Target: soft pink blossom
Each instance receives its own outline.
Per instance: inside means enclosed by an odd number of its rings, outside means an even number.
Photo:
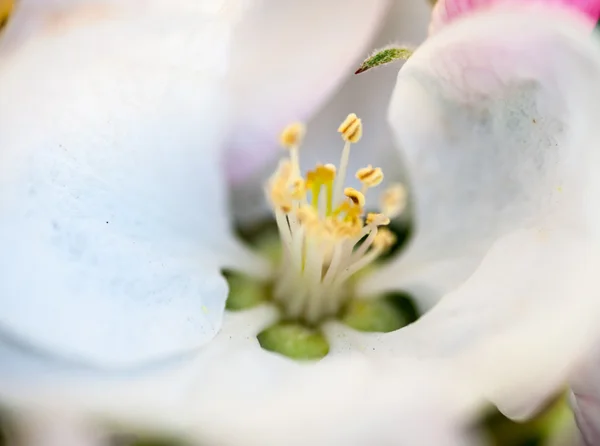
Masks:
[[[468,13],[477,10],[488,9],[498,7],[499,5],[511,7],[515,6],[520,7],[539,4],[546,4],[550,7],[555,8],[565,8],[577,11],[584,17],[592,28],[600,17],[600,0],[438,0],[432,14],[431,24],[429,29],[430,33],[435,33],[443,26]]]

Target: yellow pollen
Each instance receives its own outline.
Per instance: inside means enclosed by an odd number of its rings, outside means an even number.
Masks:
[[[357,143],[361,139],[362,135],[362,121],[354,113],[350,113],[347,117],[338,128],[338,132],[342,134],[343,140],[349,142],[353,143]]]
[[[335,177],[336,171],[337,170],[335,165],[330,163],[329,163],[322,166],[330,172],[332,173],[332,179],[336,178]]]
[[[324,165],[318,164],[314,170],[307,173],[307,177],[306,182],[309,188],[316,184],[322,185],[334,181],[336,172],[335,167],[330,164]]]
[[[292,208],[292,203],[288,196],[286,195],[285,190],[278,188],[273,188],[270,193],[270,198],[272,203],[282,211],[285,213],[289,213]]]
[[[377,186],[382,182],[384,177],[383,172],[381,168],[374,168],[370,165],[366,167],[359,169],[356,173],[356,177],[364,186],[372,188]]]
[[[280,136],[280,144],[285,148],[290,149],[298,146],[302,143],[306,130],[305,125],[299,122],[297,122],[289,125],[284,129]]]
[[[344,189],[344,195],[348,198],[357,206],[361,208],[364,207],[365,203],[365,199],[364,194],[363,194],[355,189],[350,187],[348,187]]]
[[[398,183],[391,186],[381,195],[381,208],[384,214],[390,218],[395,218],[403,212],[407,203],[407,192],[404,186]]]
[[[383,252],[394,244],[396,238],[385,226],[390,223],[390,218],[400,212],[406,204],[406,192],[401,185],[396,185],[384,192],[380,212],[370,212],[364,219],[366,203],[365,193],[368,188],[378,186],[384,179],[383,170],[370,165],[356,172],[356,176],[362,183],[362,191],[344,185],[349,161],[350,146],[362,137],[362,125],[360,119],[354,114],[350,114],[338,129],[345,142],[338,167],[332,164],[318,164],[304,175],[299,170],[299,146],[305,134],[305,126],[297,122],[289,126],[281,133],[281,144],[289,150],[285,160],[281,162],[267,185],[266,192],[272,206],[282,241],[283,254],[273,288],[273,296],[288,319],[301,319],[311,324],[338,313],[352,293],[348,289],[348,279],[358,271],[376,261]]]
[[[287,160],[281,160],[276,171],[271,180],[280,183],[287,183],[291,177],[292,173],[292,164]]]
[[[396,241],[396,237],[389,229],[385,228],[378,229],[378,231],[373,242],[373,248],[381,250],[386,250],[390,248]]]
[[[319,218],[318,214],[312,207],[304,206],[299,208],[296,212],[296,216],[299,222],[303,224],[311,225],[318,224]]]
[[[295,200],[302,200],[306,193],[306,182],[301,178],[296,178],[291,184],[290,197]]]
[[[376,226],[384,226],[389,225],[390,221],[390,219],[385,215],[381,213],[368,213],[367,216],[366,220],[366,224],[372,224]]]
[[[345,239],[349,237],[356,237],[361,232],[362,228],[362,223],[359,218],[347,221],[335,221],[333,229],[333,235],[339,239]]]

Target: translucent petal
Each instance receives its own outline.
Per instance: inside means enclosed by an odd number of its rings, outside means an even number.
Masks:
[[[188,18],[209,14],[217,14],[223,19],[237,21],[252,0],[131,0],[124,2],[117,0],[17,0],[15,4],[10,19],[2,32],[0,40],[0,51],[13,51],[33,39],[42,38],[49,35],[67,32],[74,28],[90,25],[110,18],[120,20],[126,16],[139,18],[153,14],[158,14],[164,19],[182,20],[181,14],[185,13]]]
[[[236,130],[230,142],[230,161],[227,167],[231,178],[241,180],[276,155],[277,147],[277,137],[282,128],[290,122],[298,120],[307,120],[330,95],[343,79],[354,71],[354,67],[369,49],[368,45],[378,28],[384,13],[391,2],[384,0],[332,0],[325,2],[318,0],[285,3],[278,0],[262,0],[244,19],[236,34],[232,63],[232,87],[236,101],[237,119]]]
[[[363,284],[365,293],[400,287],[414,292],[425,308],[466,280],[496,238],[512,230],[533,225],[557,225],[578,224],[589,210],[580,198],[594,186],[594,177],[580,166],[590,166],[592,154],[585,150],[596,139],[595,127],[587,128],[587,119],[594,114],[596,105],[589,98],[594,93],[588,66],[596,55],[589,49],[579,49],[576,42],[584,42],[589,36],[584,29],[575,37],[563,38],[543,30],[535,31],[517,30],[513,39],[499,24],[495,32],[486,32],[485,37],[473,43],[469,31],[451,32],[458,37],[446,42],[434,35],[401,70],[390,108],[390,119],[395,129],[398,143],[404,154],[415,204],[415,236],[407,252],[394,262],[380,270]],[[496,12],[498,24],[505,17],[534,16],[542,13],[550,20],[571,23],[575,30],[581,22],[575,17],[541,10],[525,12]],[[469,16],[467,24],[457,23],[460,30],[478,27],[479,15]],[[575,148],[579,157],[573,161]]]
[[[600,152],[595,149],[600,133],[596,120],[600,113],[600,47],[574,19],[548,12],[526,13],[482,13],[455,23],[429,40],[401,70],[391,106],[391,118],[406,154],[415,190],[418,234],[402,268],[400,263],[378,279],[392,281],[401,274],[428,261],[472,258],[476,271],[464,269],[455,273],[469,278],[414,325],[391,334],[370,338],[377,352],[447,358],[457,362],[490,399],[512,416],[524,416],[559,388],[598,337],[600,314],[600,282],[596,279],[600,253],[600,217],[598,213]],[[436,282],[438,276],[420,275],[439,290],[448,283]]]
[[[297,445],[308,444],[391,444],[399,441],[408,444],[437,444],[451,446],[474,444],[465,429],[475,407],[472,397],[461,380],[447,369],[428,367],[416,360],[370,360],[361,355],[334,356],[318,363],[298,363],[260,349],[254,335],[275,320],[276,313],[266,306],[247,312],[227,315],[222,331],[192,358],[182,358],[181,362],[128,373],[98,373],[88,368],[69,367],[59,363],[49,370],[47,360],[41,366],[47,371],[44,382],[21,381],[17,368],[6,377],[6,370],[0,370],[0,396],[12,409],[24,414],[33,406],[40,410],[52,411],[58,407],[77,411],[81,416],[90,415],[118,421],[119,425],[159,432],[164,431],[180,433],[203,444]],[[35,367],[36,359],[7,344],[0,344],[0,355],[4,361],[9,354],[11,364],[17,364],[20,357],[25,371]]]
[[[0,325],[5,334],[54,354],[107,367],[125,366],[193,350],[214,337],[221,323],[227,287],[218,270],[223,265],[247,260],[230,237],[222,175],[219,166],[228,108],[222,85],[230,25],[217,16],[184,14],[177,18],[175,8],[170,16],[139,13],[133,21],[127,13],[57,33],[41,33],[0,60],[0,264]]]

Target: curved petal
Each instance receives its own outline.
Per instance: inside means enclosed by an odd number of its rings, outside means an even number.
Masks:
[[[391,106],[391,118],[407,158],[415,188],[418,234],[406,261],[440,259],[449,262],[472,255],[475,273],[413,326],[379,338],[378,351],[424,356],[448,356],[464,364],[466,374],[509,414],[521,416],[559,387],[596,339],[600,317],[600,283],[596,277],[600,257],[600,223],[596,203],[600,196],[597,168],[600,164],[600,153],[595,149],[600,133],[596,120],[600,113],[600,45],[573,18],[539,10],[531,13],[495,12],[475,14],[448,27],[425,43],[401,70]],[[392,280],[409,269],[401,270],[401,262],[381,280]],[[438,277],[423,275],[435,285]],[[470,276],[473,270],[462,270],[461,275]]]
[[[252,0],[174,0],[170,1],[160,0],[129,0],[125,2],[118,0],[18,0],[15,4],[11,15],[6,26],[2,31],[0,42],[0,53],[4,51],[14,51],[31,40],[68,32],[74,28],[86,26],[109,19],[123,20],[127,15],[131,19],[138,20],[144,15],[156,14],[166,19],[172,15],[174,20],[181,20],[181,14],[185,13],[189,17],[196,17],[207,14],[219,14],[221,18],[237,22]]]
[[[235,100],[237,115],[236,129],[230,142],[229,161],[227,167],[231,179],[238,181],[243,179],[275,155],[277,148],[278,134],[284,126],[293,121],[306,119],[322,104],[344,77],[348,76],[375,33],[390,2],[386,0],[332,0],[325,2],[314,0],[298,2],[282,2],[278,0],[263,0],[246,16],[237,30],[233,52],[231,86]]]
[[[175,7],[171,15],[137,14],[137,19],[113,9],[110,18],[56,33],[41,34],[0,61],[0,251],[0,323],[3,333],[55,354],[108,367],[129,365],[195,349],[212,338],[220,327],[228,287],[218,271],[227,262],[244,260],[230,235],[222,175],[218,168],[228,109],[222,89],[230,24],[218,15],[179,13]]]
[[[600,311],[596,265],[600,259],[595,247],[589,247],[589,240],[576,234],[569,238],[556,229],[546,233],[534,229],[515,232],[502,238],[495,244],[474,274],[456,291],[444,296],[438,304],[413,325],[392,333],[365,335],[335,325],[328,330],[329,337],[337,340],[336,350],[345,350],[358,344],[365,354],[376,355],[412,356],[425,360],[435,359],[451,362],[480,392],[508,415],[517,418],[527,417],[563,386],[566,380],[589,351],[597,336]]]
[[[588,93],[594,84],[583,84],[587,79],[584,64],[596,55],[583,56],[570,48],[554,43],[556,36],[518,33],[518,42],[507,38],[500,24],[496,35],[489,31],[486,41],[470,43],[468,35],[459,43],[445,43],[435,35],[416,53],[401,71],[390,109],[390,118],[395,129],[399,148],[403,149],[414,197],[416,228],[414,239],[403,256],[380,270],[363,284],[364,293],[402,287],[411,291],[420,299],[422,308],[428,308],[444,293],[454,289],[468,278],[494,240],[514,229],[539,224],[567,225],[569,218],[576,219],[585,211],[580,198],[586,184],[567,185],[577,175],[567,170],[567,156],[575,143],[587,147],[595,135],[584,127],[584,119],[593,113],[595,105],[588,100]],[[551,11],[529,10],[485,12],[501,17],[546,15],[549,20],[571,23],[576,30],[582,22],[577,17]],[[464,30],[477,21],[478,15],[469,15]],[[578,40],[588,39],[588,33],[583,27]],[[581,67],[580,72],[568,71],[567,65]],[[581,127],[581,135],[574,133],[573,126]],[[585,166],[588,160],[582,155],[580,163]],[[555,172],[557,163],[566,170]]]
[[[541,5],[545,8],[554,8],[575,11],[579,13],[588,20],[588,25],[591,29],[600,17],[600,1],[596,0],[440,0],[436,2],[433,12],[429,29],[432,34],[440,30],[443,26],[468,13],[478,10],[487,9],[501,5],[511,8],[513,7],[522,8],[528,3]]]
[[[0,398],[24,415],[34,406],[39,412],[68,409],[109,421],[117,420],[122,427],[126,423],[156,432],[183,433],[203,443],[232,445],[325,444],[392,444],[400,441],[407,444],[468,445],[469,441],[466,424],[474,409],[474,400],[459,378],[444,368],[435,368],[412,359],[387,361],[368,359],[361,355],[347,355],[328,358],[318,363],[301,364],[260,349],[255,334],[274,320],[277,315],[273,309],[262,307],[248,312],[228,314],[222,331],[194,357],[182,358],[181,363],[132,373],[102,373],[100,378],[91,369],[66,367],[60,363],[44,375],[46,380],[32,383],[15,371],[30,371],[38,360],[6,344],[0,344],[0,356],[12,356],[11,364],[18,364],[14,357],[21,358],[23,370],[0,371]],[[48,371],[48,360],[40,365]]]

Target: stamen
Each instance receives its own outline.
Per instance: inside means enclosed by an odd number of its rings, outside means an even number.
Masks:
[[[352,201],[354,205],[358,206],[361,208],[363,208],[365,204],[365,198],[363,194],[355,189],[350,187],[344,189],[344,195]]]
[[[405,209],[407,202],[407,192],[405,187],[402,184],[398,183],[391,186],[382,194],[380,203],[383,213],[390,218],[394,218],[400,215]]]
[[[362,136],[362,121],[354,113],[350,113],[338,128],[338,132],[342,134],[342,138],[347,142],[356,143],[359,141]]]
[[[378,232],[373,243],[374,248],[377,249],[386,250],[390,248],[396,241],[396,237],[393,232],[386,228],[381,228]]]
[[[281,134],[280,141],[283,147],[290,149],[294,147],[298,147],[301,143],[305,134],[305,128],[304,124],[300,123],[294,123],[289,125],[285,128]]]
[[[282,134],[280,140],[282,145],[289,149],[289,159],[282,161],[267,185],[267,194],[272,205],[283,242],[283,257],[273,290],[274,299],[278,302],[288,318],[299,319],[311,324],[336,314],[352,295],[348,287],[348,279],[359,270],[373,262],[394,243],[393,234],[383,226],[389,225],[391,215],[401,207],[402,197],[397,185],[385,192],[385,207],[381,213],[369,213],[364,218],[366,202],[364,191],[383,182],[383,173],[381,169],[370,166],[359,170],[356,175],[363,185],[363,192],[350,187],[343,188],[347,169],[350,144],[358,141],[362,134],[362,124],[355,114],[350,114],[338,129],[346,143],[338,169],[332,164],[318,165],[301,178],[299,168],[299,145],[304,135],[304,126],[297,123],[287,127]]]
[[[342,134],[342,139],[346,142],[342,152],[338,177],[335,182],[333,201],[336,205],[339,202],[344,184],[348,165],[350,149],[351,143],[356,143],[362,138],[362,122],[354,113],[350,113],[338,128],[338,132]]]
[[[298,149],[301,144],[307,129],[304,124],[296,122],[289,125],[284,129],[280,137],[280,142],[282,146],[290,151],[290,156],[293,176],[297,178],[300,174]]]
[[[390,217],[389,219],[385,214],[379,213],[370,213],[367,215],[366,222],[368,225],[373,224],[377,226],[384,226],[389,225],[390,221]]]
[[[364,187],[371,188],[375,187],[382,182],[384,177],[383,172],[381,168],[373,168],[370,164],[367,167],[359,169],[356,173],[356,178],[362,183]]]

